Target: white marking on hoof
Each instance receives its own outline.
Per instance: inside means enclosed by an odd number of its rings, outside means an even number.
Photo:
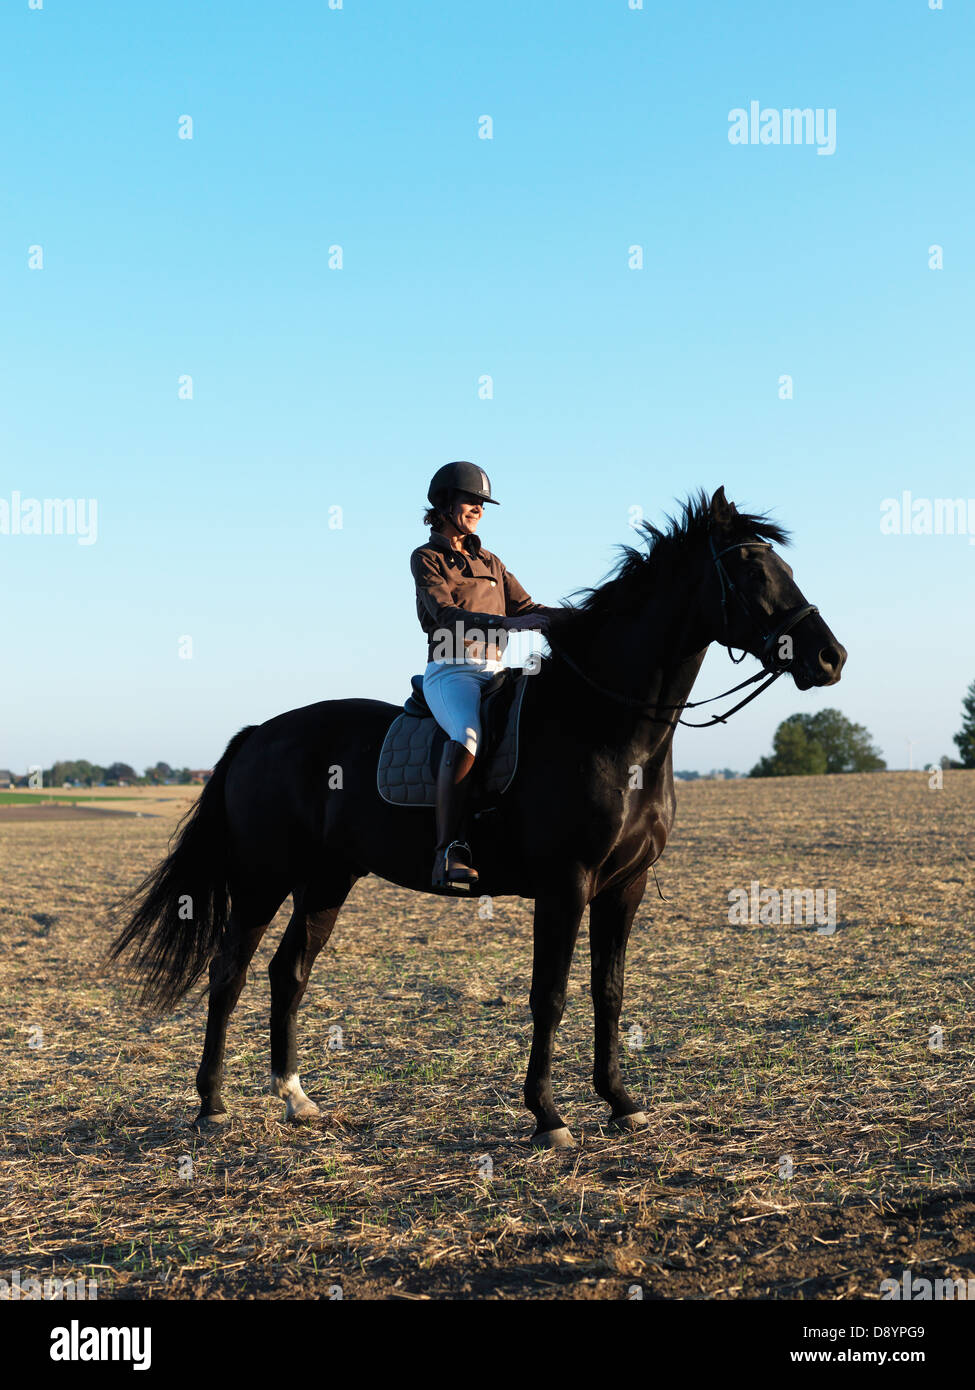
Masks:
[[[629,1131],[635,1131],[649,1127],[649,1121],[645,1112],[641,1111],[614,1118],[610,1124],[618,1130]]]
[[[533,1134],[530,1141],[534,1147],[547,1149],[556,1148],[568,1148],[575,1147],[575,1142],[568,1128],[564,1126],[552,1130]]]
[[[271,1082],[272,1093],[286,1101],[285,1120],[298,1123],[311,1121],[321,1117],[321,1112],[316,1104],[307,1097],[302,1088],[298,1074],[294,1073],[287,1076],[282,1076],[272,1073]]]

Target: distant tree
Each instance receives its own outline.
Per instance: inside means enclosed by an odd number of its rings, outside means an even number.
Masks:
[[[780,724],[773,737],[773,751],[771,756],[763,757],[749,773],[753,777],[824,774],[827,770],[827,755],[821,745],[811,740],[801,722],[802,716],[793,716]]]
[[[849,720],[836,709],[825,709],[814,714],[802,716],[808,736],[820,744],[826,753],[828,773],[884,771],[886,764],[866,728]]]
[[[87,786],[93,785],[101,779],[104,770],[86,760],[62,760],[57,762],[49,769],[43,772],[45,786],[59,786],[66,782],[77,783]]]
[[[156,785],[163,783],[174,776],[173,770],[167,763],[160,761],[153,767],[145,769],[145,779],[148,783]]]
[[[138,781],[138,776],[132,767],[124,763],[116,762],[105,769],[104,780],[109,783],[121,781],[134,782]]]
[[[773,739],[773,754],[764,758],[751,771],[750,776],[802,775],[883,770],[887,766],[865,727],[851,722],[836,709],[826,709],[810,715],[800,714],[791,716],[780,724]]]
[[[973,681],[967,691],[962,703],[964,715],[961,731],[954,736],[953,740],[960,753],[962,768],[975,768],[975,681]]]

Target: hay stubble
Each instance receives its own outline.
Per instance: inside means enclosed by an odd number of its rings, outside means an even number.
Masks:
[[[675,833],[659,873],[666,904],[648,890],[631,938],[623,1019],[626,1084],[646,1104],[651,1128],[635,1136],[613,1134],[591,1085],[592,1032],[585,930],[580,937],[556,1059],[556,1094],[581,1147],[568,1153],[535,1153],[524,1144],[531,1127],[521,1096],[529,1038],[531,903],[501,898],[483,918],[477,904],[414,895],[370,877],[357,886],[315,971],[298,1019],[302,1083],[326,1114],[323,1128],[294,1130],[281,1124],[282,1104],[268,1095],[267,963],[288,917],[286,904],[258,954],[230,1029],[225,1099],[235,1118],[227,1131],[204,1139],[189,1131],[206,1006],[194,996],[169,1018],[145,1020],[101,962],[112,932],[108,908],[164,851],[178,797],[158,817],[0,823],[0,1021],[3,1045],[0,1250],[5,1269],[97,1277],[102,1297],[328,1297],[340,1286],[344,1297],[626,1298],[637,1285],[645,1297],[878,1298],[880,1280],[908,1268],[931,1277],[975,1277],[972,1005],[975,1001],[975,773],[948,772],[939,792],[920,773],[680,785]],[[729,925],[727,892],[756,878],[765,886],[835,887],[840,925],[832,936],[805,926]]]

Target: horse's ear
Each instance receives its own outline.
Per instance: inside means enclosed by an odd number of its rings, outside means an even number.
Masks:
[[[736,512],[734,504],[727,501],[723,484],[716,490],[711,499],[710,512],[712,520],[719,525],[726,524]]]

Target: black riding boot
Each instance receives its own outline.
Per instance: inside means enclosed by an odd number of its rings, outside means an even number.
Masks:
[[[465,839],[465,817],[470,791],[474,758],[464,744],[449,739],[445,744],[438,773],[436,796],[437,849],[435,857],[432,880],[433,887],[460,893],[467,892],[479,879],[472,865],[470,848]]]

